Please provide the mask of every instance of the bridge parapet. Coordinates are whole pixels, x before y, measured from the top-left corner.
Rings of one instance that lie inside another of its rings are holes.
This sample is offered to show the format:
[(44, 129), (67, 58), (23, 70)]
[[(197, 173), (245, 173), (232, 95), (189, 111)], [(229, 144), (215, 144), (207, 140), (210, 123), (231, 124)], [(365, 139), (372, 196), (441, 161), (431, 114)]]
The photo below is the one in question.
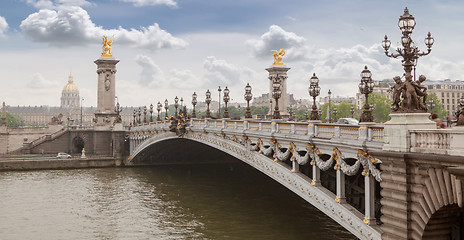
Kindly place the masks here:
[(411, 152), (420, 153), (428, 153), (448, 155), (459, 156), (464, 156), (464, 128), (460, 128), (456, 127), (451, 129), (417, 130), (411, 130)]

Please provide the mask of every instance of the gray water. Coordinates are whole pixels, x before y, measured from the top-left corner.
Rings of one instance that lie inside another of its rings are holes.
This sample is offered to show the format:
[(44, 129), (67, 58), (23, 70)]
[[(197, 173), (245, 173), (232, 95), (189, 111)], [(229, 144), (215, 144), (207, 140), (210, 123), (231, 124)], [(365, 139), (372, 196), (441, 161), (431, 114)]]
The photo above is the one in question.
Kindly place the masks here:
[(242, 164), (218, 164), (212, 165), (168, 166), (160, 167), (83, 169), (69, 170), (23, 171), (0, 172), (0, 239), (355, 239), (355, 237), (299, 197), (264, 175)]

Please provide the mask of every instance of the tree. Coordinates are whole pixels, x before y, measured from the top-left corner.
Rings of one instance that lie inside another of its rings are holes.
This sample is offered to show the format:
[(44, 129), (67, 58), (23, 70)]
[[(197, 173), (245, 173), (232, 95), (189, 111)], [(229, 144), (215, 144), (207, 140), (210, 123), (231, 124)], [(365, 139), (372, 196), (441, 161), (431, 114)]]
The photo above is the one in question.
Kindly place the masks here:
[(368, 96), (369, 100), (369, 104), (370, 104), (374, 105), (374, 109), (372, 112), (373, 118), (374, 116), (374, 121), (379, 122), (384, 122), (390, 120), (389, 114), (391, 113), (391, 108), (390, 108), (392, 101), (392, 100), (383, 95), (375, 93), (370, 93)]
[(24, 120), (20, 117), (22, 116), (17, 115), (13, 115), (7, 112), (6, 114), (7, 126), (9, 128), (14, 128), (22, 126), (24, 126)]
[(438, 117), (441, 118), (448, 115), (446, 110), (444, 109), (443, 105), (435, 93), (433, 93), (428, 95), (427, 103), (428, 105), (428, 101), (433, 100), (434, 106), (432, 109), (428, 109), (428, 112), (433, 113), (437, 113)]

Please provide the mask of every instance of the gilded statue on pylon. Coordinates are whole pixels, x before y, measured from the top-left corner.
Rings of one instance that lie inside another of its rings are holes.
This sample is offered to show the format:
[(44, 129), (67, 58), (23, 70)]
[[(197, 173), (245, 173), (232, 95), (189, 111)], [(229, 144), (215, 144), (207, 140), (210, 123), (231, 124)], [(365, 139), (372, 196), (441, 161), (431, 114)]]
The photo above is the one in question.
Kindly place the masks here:
[(111, 46), (113, 41), (113, 36), (108, 40), (107, 36), (103, 36), (103, 45), (102, 49), (103, 49), (101, 56), (104, 57), (113, 57), (112, 54), (111, 50)]
[(282, 57), (285, 55), (285, 51), (281, 48), (279, 51), (275, 50), (273, 51), (274, 63), (271, 65), (284, 65), (282, 61)]

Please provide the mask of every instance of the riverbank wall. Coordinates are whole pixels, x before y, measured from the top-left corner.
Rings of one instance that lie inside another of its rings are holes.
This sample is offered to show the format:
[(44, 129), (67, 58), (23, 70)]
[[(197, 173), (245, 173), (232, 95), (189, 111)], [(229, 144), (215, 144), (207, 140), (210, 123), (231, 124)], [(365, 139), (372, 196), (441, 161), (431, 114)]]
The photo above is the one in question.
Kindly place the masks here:
[(0, 171), (21, 170), (30, 170), (53, 169), (65, 169), (88, 168), (113, 167), (118, 167), (123, 165), (122, 160), (111, 157), (92, 156), (85, 158), (81, 158), (75, 157), (68, 159), (60, 159), (55, 157), (49, 156), (31, 156), (23, 155), (25, 156), (4, 157), (0, 157)]

